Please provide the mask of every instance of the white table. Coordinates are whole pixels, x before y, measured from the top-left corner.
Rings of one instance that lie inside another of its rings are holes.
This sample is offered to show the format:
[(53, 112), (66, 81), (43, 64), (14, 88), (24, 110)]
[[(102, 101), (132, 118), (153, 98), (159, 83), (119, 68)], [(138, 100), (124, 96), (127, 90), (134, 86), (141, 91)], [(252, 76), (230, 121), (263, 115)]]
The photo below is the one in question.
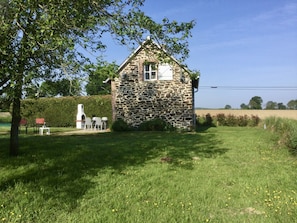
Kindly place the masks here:
[(39, 134), (42, 135), (43, 135), (44, 131), (46, 131), (46, 134), (49, 135), (50, 135), (50, 128), (48, 127), (40, 127), (39, 130)]

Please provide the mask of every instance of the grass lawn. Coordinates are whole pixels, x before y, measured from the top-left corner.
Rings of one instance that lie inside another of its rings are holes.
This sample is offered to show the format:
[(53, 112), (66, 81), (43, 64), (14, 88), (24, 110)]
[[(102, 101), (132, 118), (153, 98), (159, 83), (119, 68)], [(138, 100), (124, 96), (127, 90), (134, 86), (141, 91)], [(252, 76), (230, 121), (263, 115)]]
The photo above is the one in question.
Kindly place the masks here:
[(5, 134), (0, 135), (0, 222), (116, 222), (150, 222), (154, 223), (189, 222), (252, 222), (296, 222), (297, 216), (297, 158), (292, 156), (286, 149), (277, 148), (276, 139), (272, 133), (259, 128), (218, 127), (195, 133), (136, 132), (118, 133), (101, 133), (93, 135), (80, 135), (66, 136), (54, 135), (48, 136), (20, 135), (21, 155), (15, 159), (8, 156), (9, 135)]

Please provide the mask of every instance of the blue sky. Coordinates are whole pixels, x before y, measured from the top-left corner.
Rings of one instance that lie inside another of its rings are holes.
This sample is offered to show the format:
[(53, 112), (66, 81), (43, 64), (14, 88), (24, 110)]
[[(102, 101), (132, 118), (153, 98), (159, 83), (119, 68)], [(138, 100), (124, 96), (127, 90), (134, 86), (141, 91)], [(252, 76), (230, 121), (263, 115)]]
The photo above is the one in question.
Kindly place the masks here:
[[(224, 108), (227, 104), (239, 109), (242, 103), (248, 104), (249, 100), (254, 96), (260, 96), (263, 100), (263, 108), (267, 101), (281, 102), (285, 104), (292, 99), (297, 99), (297, 1), (289, 0), (188, 0), (146, 0), (143, 9), (149, 16), (158, 21), (165, 17), (179, 21), (189, 21), (194, 19), (197, 23), (192, 32), (192, 37), (189, 41), (190, 47), (190, 57), (185, 61), (190, 69), (200, 70), (201, 74), (199, 91), (195, 95), (195, 106), (207, 108)], [(115, 61), (118, 65), (122, 63), (131, 52), (126, 47), (115, 44), (111, 41), (108, 46), (105, 59), (111, 62)], [(268, 90), (261, 87), (274, 87)], [(287, 87), (295, 87), (289, 91)], [(209, 86), (218, 86), (213, 89)], [(275, 87), (285, 87), (281, 89)]]

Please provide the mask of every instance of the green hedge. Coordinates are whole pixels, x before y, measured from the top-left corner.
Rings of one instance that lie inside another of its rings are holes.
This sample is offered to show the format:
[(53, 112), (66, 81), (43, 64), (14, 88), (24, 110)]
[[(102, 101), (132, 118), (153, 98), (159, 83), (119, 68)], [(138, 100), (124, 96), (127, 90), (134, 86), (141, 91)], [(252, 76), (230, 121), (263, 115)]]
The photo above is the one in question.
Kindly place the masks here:
[(253, 116), (246, 116), (248, 115), (240, 116), (236, 116), (231, 114), (227, 115), (223, 114), (225, 113), (221, 113), (214, 116), (212, 116), (209, 114), (208, 114), (204, 117), (198, 117), (197, 122), (198, 125), (209, 126), (239, 126), (243, 127), (248, 126), (253, 126), (251, 127), (257, 126), (260, 122), (260, 118), (257, 116), (251, 115)]
[(112, 116), (112, 112), (111, 95), (98, 95), (96, 96), (67, 97), (55, 98), (48, 98), (30, 99), (26, 99), (21, 102), (21, 117), (27, 119), (30, 126), (34, 126), (36, 118), (45, 118), (46, 123), (50, 126), (61, 127), (76, 127), (77, 104), (84, 104), (84, 111), (87, 117), (92, 117), (92, 115), (99, 117), (108, 117), (109, 122), (107, 123), (111, 124)]

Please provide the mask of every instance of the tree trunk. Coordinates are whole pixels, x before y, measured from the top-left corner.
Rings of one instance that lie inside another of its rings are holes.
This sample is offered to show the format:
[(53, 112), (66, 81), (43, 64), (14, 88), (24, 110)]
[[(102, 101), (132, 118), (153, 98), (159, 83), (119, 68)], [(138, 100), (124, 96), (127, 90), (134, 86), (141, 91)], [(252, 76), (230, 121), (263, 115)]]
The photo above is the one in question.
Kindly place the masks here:
[(19, 123), (21, 119), (20, 114), (20, 98), (16, 97), (13, 99), (12, 118), (11, 128), (10, 137), (10, 147), (9, 154), (12, 156), (17, 156), (19, 152)]
[(19, 124), (21, 119), (21, 115), (20, 104), (22, 98), (23, 78), (26, 65), (28, 61), (27, 60), (28, 57), (26, 55), (26, 49), (28, 49), (28, 44), (27, 46), (28, 40), (26, 34), (26, 32), (23, 32), (23, 37), (20, 43), (20, 47), (19, 52), (17, 65), (15, 70), (16, 72), (12, 74), (12, 78), (11, 83), (13, 83), (12, 104), (12, 118), (10, 136), (10, 143), (9, 154), (12, 156), (18, 156), (19, 152)]
[(23, 69), (19, 69), (20, 72), (16, 73), (14, 79), (13, 77), (15, 85), (13, 90), (12, 105), (12, 118), (10, 136), (10, 147), (9, 154), (12, 156), (17, 156), (19, 152), (19, 125), (21, 118), (21, 114), (20, 105), (22, 96), (23, 76), (24, 66), (19, 66)]

